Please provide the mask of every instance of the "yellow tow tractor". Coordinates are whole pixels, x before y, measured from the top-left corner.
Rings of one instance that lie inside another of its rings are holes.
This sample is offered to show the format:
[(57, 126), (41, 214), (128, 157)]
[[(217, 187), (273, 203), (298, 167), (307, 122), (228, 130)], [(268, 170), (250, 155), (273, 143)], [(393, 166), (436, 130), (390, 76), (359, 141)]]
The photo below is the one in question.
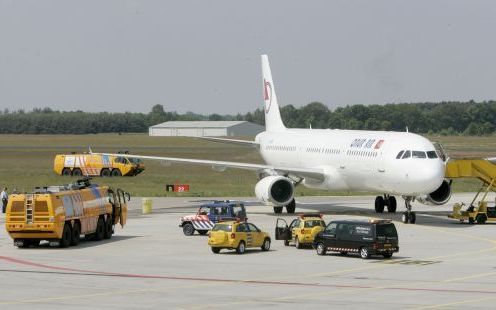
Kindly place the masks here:
[[(480, 224), (484, 224), (487, 222), (496, 222), (496, 206), (488, 206), (488, 202), (486, 199), (489, 192), (495, 192), (496, 188), (496, 165), (492, 160), (484, 159), (462, 159), (458, 160), (452, 160), (447, 164), (446, 173), (446, 178), (476, 178), (482, 181), (482, 186), (473, 199), (466, 210), (461, 209), (466, 205), (463, 203), (455, 203), (452, 214), (447, 215), (450, 218), (456, 219), (463, 223), (466, 221), (471, 224), (477, 223)], [(477, 198), (483, 193), (482, 199), (476, 203)]]

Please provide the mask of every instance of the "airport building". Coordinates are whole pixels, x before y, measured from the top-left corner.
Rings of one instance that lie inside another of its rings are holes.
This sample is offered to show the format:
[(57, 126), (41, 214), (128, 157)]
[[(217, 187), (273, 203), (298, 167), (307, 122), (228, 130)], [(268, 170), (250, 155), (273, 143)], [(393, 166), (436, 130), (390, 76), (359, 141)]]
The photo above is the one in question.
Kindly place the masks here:
[(245, 121), (169, 121), (149, 127), (149, 136), (188, 136), (192, 137), (213, 136), (253, 136), (265, 130), (264, 126)]

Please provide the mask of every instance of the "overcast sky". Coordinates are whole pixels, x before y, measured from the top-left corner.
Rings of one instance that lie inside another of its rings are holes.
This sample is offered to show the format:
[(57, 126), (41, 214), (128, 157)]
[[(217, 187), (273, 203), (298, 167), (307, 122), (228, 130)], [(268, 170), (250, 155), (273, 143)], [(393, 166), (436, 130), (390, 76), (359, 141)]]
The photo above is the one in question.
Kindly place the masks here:
[(303, 105), (313, 101), (321, 101), (332, 109), (342, 105), (455, 100), (483, 100), (496, 99), (496, 1), (434, 1), (350, 1), (254, 1), (122, 1), (46, 1), (0, 0), (0, 108), (32, 110), (35, 106), (64, 110), (149, 112), (153, 105), (162, 103), (167, 111), (231, 114), (252, 111), (263, 104), (260, 62), (260, 54), (267, 53), (270, 59), (276, 90), (281, 104)]

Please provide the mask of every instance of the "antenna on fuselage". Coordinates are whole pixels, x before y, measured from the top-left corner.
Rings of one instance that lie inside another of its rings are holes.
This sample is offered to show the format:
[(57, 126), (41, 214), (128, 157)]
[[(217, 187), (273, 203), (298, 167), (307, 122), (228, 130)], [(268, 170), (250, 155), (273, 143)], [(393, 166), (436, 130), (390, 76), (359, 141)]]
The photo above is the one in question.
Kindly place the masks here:
[(311, 122), (309, 125), (309, 128), (311, 131), (312, 127)]
[(406, 126), (406, 131), (408, 134), (409, 131), (408, 126)]

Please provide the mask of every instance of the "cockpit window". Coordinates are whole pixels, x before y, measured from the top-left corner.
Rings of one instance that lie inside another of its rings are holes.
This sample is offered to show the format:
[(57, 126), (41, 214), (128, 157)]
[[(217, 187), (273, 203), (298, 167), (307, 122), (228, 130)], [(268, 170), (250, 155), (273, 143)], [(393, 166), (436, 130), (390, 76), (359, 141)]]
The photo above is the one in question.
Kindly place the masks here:
[(426, 158), (426, 153), (422, 151), (412, 151), (412, 158)]
[(411, 152), (412, 151), (409, 150), (405, 151), (405, 152), (402, 158), (403, 159), (410, 158), (411, 156)]
[(404, 152), (404, 150), (403, 150), (401, 151), (400, 151), (396, 157), (396, 159), (400, 159)]
[(431, 159), (439, 158), (438, 157), (436, 151), (427, 151), (427, 157)]

